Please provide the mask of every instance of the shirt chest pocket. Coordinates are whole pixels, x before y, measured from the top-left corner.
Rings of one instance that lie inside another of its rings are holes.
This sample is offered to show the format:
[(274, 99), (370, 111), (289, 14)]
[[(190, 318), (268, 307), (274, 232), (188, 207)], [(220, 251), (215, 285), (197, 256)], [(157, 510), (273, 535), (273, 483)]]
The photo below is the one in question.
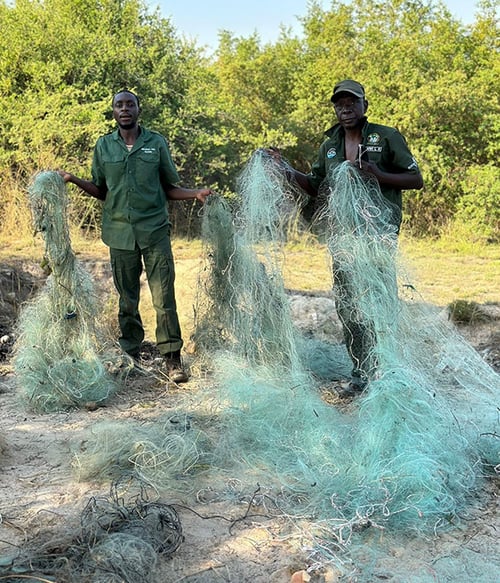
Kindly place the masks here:
[(383, 149), (382, 145), (369, 145), (362, 148), (365, 150), (367, 159), (375, 163), (380, 162), (383, 157)]
[(134, 156), (134, 169), (137, 185), (144, 188), (152, 185), (158, 182), (159, 176), (159, 169), (160, 157), (158, 151), (143, 152), (141, 151)]
[(112, 189), (114, 185), (115, 186), (122, 182), (125, 171), (125, 166), (126, 164), (124, 159), (104, 159), (103, 162), (107, 186), (108, 184), (108, 189)]

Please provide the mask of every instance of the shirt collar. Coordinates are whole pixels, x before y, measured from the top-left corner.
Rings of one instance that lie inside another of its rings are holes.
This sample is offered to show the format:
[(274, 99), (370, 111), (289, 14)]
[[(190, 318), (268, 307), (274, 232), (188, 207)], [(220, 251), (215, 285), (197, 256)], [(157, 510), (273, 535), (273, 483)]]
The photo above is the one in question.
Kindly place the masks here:
[[(149, 133), (143, 126), (139, 125), (139, 133), (136, 141), (134, 145), (133, 150), (139, 145), (142, 145), (149, 137)], [(116, 128), (112, 134), (114, 140), (122, 144), (126, 147), (122, 137), (119, 132), (119, 128)]]
[[(340, 134), (338, 133), (344, 134), (345, 132), (343, 128), (340, 124), (341, 123), (337, 123), (324, 132), (327, 136), (331, 138), (332, 136)], [(366, 116), (362, 117), (363, 122), (362, 131), (364, 133), (366, 129), (368, 121)]]

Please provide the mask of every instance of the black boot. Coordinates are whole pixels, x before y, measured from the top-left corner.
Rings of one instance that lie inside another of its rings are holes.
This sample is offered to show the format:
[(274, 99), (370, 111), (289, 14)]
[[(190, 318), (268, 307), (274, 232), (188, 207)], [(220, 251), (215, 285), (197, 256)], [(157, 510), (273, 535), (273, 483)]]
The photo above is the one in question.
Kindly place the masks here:
[(183, 383), (187, 382), (189, 377), (184, 369), (181, 358), (180, 354), (180, 350), (172, 352), (166, 353), (164, 356), (165, 365), (167, 370), (167, 375), (170, 381), (176, 383)]

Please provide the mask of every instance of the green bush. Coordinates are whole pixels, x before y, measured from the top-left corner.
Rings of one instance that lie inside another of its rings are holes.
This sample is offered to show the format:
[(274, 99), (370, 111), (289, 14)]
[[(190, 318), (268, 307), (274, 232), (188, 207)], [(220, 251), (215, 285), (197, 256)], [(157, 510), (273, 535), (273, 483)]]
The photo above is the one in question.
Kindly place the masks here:
[(483, 166), (473, 166), (469, 168), (462, 183), (463, 195), (457, 202), (457, 211), (455, 215), (455, 222), (462, 225), (474, 238), (492, 242), (500, 242), (500, 167), (491, 165)]

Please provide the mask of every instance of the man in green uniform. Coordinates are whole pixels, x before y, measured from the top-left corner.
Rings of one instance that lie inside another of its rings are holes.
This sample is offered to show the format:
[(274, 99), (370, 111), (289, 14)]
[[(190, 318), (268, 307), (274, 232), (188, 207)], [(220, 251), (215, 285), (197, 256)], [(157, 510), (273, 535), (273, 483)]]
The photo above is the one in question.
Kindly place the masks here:
[[(335, 168), (346, 161), (349, 161), (370, 177), (375, 177), (379, 184), (381, 193), (392, 205), (392, 221), (398, 233), (402, 216), (402, 190), (423, 188), (423, 180), (417, 164), (408, 147), (405, 138), (394, 128), (369, 122), (366, 116), (368, 105), (364, 88), (359, 82), (347, 79), (335, 85), (331, 99), (338, 122), (325, 133), (327, 137), (320, 147), (317, 158), (308, 174), (302, 173), (294, 169), (287, 170), (303, 190), (315, 198), (322, 184)], [(352, 317), (352, 298), (356, 293), (351, 288), (348, 275), (338, 270), (334, 267), (334, 281), (336, 289), (336, 305), (338, 314), (343, 326), (345, 342), (354, 366), (352, 373), (352, 379), (347, 389), (341, 391), (343, 396), (362, 391), (372, 372), (369, 354), (375, 340), (369, 324)], [(274, 153), (274, 158), (279, 158), (279, 153)]]
[(179, 179), (166, 139), (160, 134), (149, 130), (137, 123), (141, 111), (138, 96), (124, 89), (115, 95), (112, 102), (113, 116), (119, 127), (114, 132), (100, 137), (95, 146), (92, 167), (92, 181), (85, 180), (63, 171), (59, 171), (65, 181), (73, 183), (92, 196), (104, 201), (102, 217), (102, 241), (109, 246), (114, 283), (119, 295), (119, 322), (121, 333), (119, 340), (121, 348), (134, 358), (138, 358), (144, 335), (144, 331), (139, 310), (140, 278), (144, 264), (156, 314), (156, 337), (158, 349), (164, 358), (170, 380), (177, 383), (186, 382), (188, 378), (181, 361), (182, 336), (178, 318), (174, 288), (175, 271), (171, 247), (167, 200), (185, 200), (196, 199), (203, 203), (211, 191), (207, 189), (188, 189), (177, 186)]

